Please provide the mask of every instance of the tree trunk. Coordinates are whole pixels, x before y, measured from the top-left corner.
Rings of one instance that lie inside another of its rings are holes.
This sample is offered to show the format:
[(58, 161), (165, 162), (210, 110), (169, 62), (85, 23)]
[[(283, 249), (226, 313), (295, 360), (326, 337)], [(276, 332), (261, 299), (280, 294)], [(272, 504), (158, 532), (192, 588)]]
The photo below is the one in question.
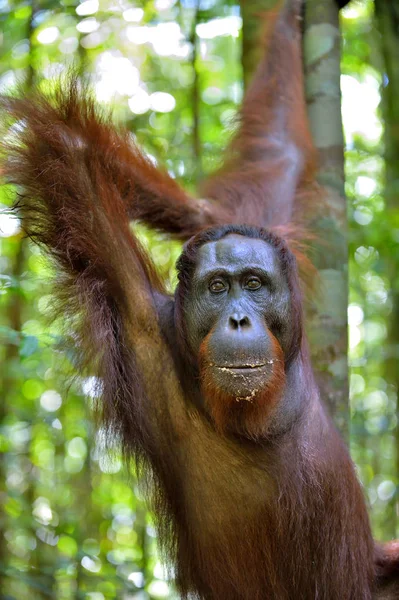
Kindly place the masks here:
[(314, 367), (323, 399), (327, 402), (337, 425), (343, 434), (347, 435), (349, 418), (348, 407), (347, 319), (348, 285), (347, 225), (346, 202), (344, 191), (344, 170), (340, 83), (340, 36), (337, 4), (335, 0), (307, 0), (304, 33), (304, 58), (306, 81), (306, 91), (311, 129), (319, 159), (318, 179), (325, 191), (324, 202), (320, 202), (320, 210), (312, 224), (312, 228), (320, 241), (316, 245), (315, 262), (320, 275), (320, 292), (310, 311), (308, 329)]
[[(385, 124), (385, 189), (386, 217), (384, 230), (381, 236), (383, 242), (378, 249), (383, 262), (382, 268), (390, 283), (390, 295), (392, 310), (387, 322), (387, 336), (384, 357), (384, 373), (385, 379), (396, 395), (396, 412), (399, 421), (399, 402), (398, 398), (399, 382), (399, 282), (398, 265), (399, 247), (397, 233), (399, 226), (398, 196), (399, 192), (399, 38), (399, 2), (392, 0), (375, 0), (375, 13), (377, 25), (380, 33), (379, 39), (381, 46), (384, 74), (384, 83), (381, 87), (383, 117)], [(390, 513), (391, 533), (395, 538), (398, 534), (399, 495), (397, 487), (397, 492), (392, 501)], [(396, 424), (396, 473), (399, 473), (399, 426)]]

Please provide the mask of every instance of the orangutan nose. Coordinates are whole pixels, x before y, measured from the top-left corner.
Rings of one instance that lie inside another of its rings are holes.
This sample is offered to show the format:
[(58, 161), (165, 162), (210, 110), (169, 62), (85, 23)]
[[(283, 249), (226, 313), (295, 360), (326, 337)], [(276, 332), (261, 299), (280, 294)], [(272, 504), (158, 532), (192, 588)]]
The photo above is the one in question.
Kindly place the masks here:
[(250, 321), (248, 317), (241, 314), (235, 313), (229, 317), (229, 328), (233, 330), (244, 329), (248, 328), (251, 326)]

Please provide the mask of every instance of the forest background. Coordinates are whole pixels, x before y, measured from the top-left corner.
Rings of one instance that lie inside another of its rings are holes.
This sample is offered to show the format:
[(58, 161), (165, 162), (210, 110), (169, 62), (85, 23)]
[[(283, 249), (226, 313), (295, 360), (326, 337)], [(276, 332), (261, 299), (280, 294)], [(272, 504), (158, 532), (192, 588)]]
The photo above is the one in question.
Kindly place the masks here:
[[(67, 357), (56, 350), (59, 327), (47, 320), (51, 305), (50, 266), (38, 249), (23, 238), (18, 221), (7, 212), (14, 192), (4, 185), (0, 194), (0, 599), (108, 599), (139, 600), (177, 597), (157, 555), (154, 528), (133, 475), (127, 475), (117, 450), (106, 454), (100, 430), (97, 434), (91, 412), (95, 387), (90, 377), (64, 386), (71, 369)], [(114, 120), (127, 126), (153, 159), (160, 162), (191, 191), (200, 178), (218, 165), (243, 94), (243, 68), (251, 63), (252, 44), (242, 44), (242, 33), (251, 29), (250, 17), (232, 0), (100, 0), (26, 1), (0, 0), (0, 93), (11, 93), (17, 82), (27, 91), (36, 83), (50, 92), (53, 79), (73, 63), (82, 74), (90, 75), (98, 102), (113, 108)], [(386, 540), (399, 536), (399, 302), (399, 206), (396, 200), (399, 181), (399, 4), (396, 0), (353, 0), (341, 13), (342, 48), (341, 79), (349, 227), (342, 240), (349, 249), (349, 306), (350, 422), (344, 405), (335, 407), (335, 418), (343, 432), (350, 423), (350, 449), (367, 496), (375, 537)], [(174, 264), (181, 246), (138, 227), (138, 232), (172, 290), (176, 282)], [(324, 42), (328, 43), (329, 30), (326, 24)], [(346, 273), (346, 257), (341, 266)]]

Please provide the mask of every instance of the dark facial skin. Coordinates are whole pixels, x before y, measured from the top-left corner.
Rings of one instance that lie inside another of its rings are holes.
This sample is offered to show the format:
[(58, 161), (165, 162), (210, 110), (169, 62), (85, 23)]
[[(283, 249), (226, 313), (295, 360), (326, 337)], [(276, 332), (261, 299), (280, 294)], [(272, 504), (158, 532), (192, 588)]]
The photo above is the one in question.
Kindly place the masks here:
[(218, 241), (208, 243), (201, 247), (198, 254), (198, 263), (192, 283), (192, 294), (186, 305), (186, 318), (190, 344), (196, 356), (205, 352), (208, 365), (212, 368), (218, 387), (235, 396), (248, 397), (269, 378), (276, 356), (276, 339), (283, 351), (290, 342), (290, 296), (286, 280), (282, 272), (278, 256), (274, 248), (262, 240), (247, 238), (233, 233)]

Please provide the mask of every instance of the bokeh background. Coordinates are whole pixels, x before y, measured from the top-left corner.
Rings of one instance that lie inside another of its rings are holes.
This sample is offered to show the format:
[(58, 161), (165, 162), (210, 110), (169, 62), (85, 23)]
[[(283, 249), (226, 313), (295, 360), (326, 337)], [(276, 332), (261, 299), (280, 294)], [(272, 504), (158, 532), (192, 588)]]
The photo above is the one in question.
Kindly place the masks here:
[[(65, 386), (71, 370), (67, 357), (56, 350), (59, 328), (48, 320), (51, 304), (50, 267), (40, 252), (23, 239), (18, 222), (7, 211), (13, 192), (4, 185), (0, 190), (0, 591), (1, 599), (108, 599), (139, 600), (177, 597), (156, 553), (156, 539), (151, 517), (145, 508), (134, 475), (127, 473), (117, 452), (105, 453), (101, 433), (97, 433), (91, 414), (95, 386), (89, 377)], [(113, 108), (115, 120), (129, 127), (150, 156), (161, 163), (191, 190), (202, 175), (217, 166), (243, 93), (241, 61), (241, 21), (239, 5), (231, 0), (100, 0), (26, 1), (0, 0), (0, 93), (10, 93), (18, 82), (27, 91), (34, 83), (50, 91), (53, 78), (72, 65), (90, 76), (98, 101)], [(399, 536), (398, 500), (399, 434), (398, 422), (399, 320), (398, 306), (399, 210), (396, 199), (399, 149), (395, 149), (395, 119), (388, 93), (387, 59), (399, 63), (399, 41), (384, 39), (372, 0), (353, 0), (342, 12), (343, 55), (342, 64), (343, 117), (346, 139), (346, 190), (349, 202), (350, 235), (349, 244), (350, 301), (348, 315), (350, 330), (351, 450), (368, 498), (375, 537), (386, 540)], [(137, 228), (172, 291), (175, 281), (174, 265), (180, 246)], [(399, 2), (384, 0), (396, 9), (399, 23)]]

